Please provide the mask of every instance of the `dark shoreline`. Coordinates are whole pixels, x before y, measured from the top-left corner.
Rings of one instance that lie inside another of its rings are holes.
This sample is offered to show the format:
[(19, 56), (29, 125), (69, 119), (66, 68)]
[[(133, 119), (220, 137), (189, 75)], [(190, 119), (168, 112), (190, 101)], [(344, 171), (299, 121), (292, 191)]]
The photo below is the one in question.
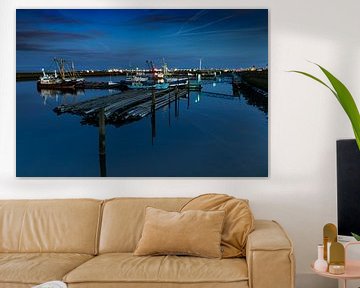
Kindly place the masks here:
[[(267, 90), (267, 70), (261, 71), (245, 71), (237, 72), (233, 70), (212, 70), (202, 70), (201, 72), (202, 78), (210, 79), (221, 74), (231, 76), (232, 72), (241, 75), (248, 83), (253, 82), (255, 86), (265, 90), (265, 85)], [(114, 76), (118, 76), (135, 75), (137, 71), (115, 71), (111, 72), (107, 71), (89, 71), (91, 72), (83, 71), (77, 71), (76, 74), (80, 77), (93, 77)], [(16, 81), (27, 81), (38, 80), (42, 73), (43, 72), (16, 72)], [(200, 72), (195, 70), (194, 71), (184, 70), (178, 70), (176, 71), (172, 71), (171, 75), (175, 77), (188, 77), (188, 73), (192, 74), (191, 78), (195, 78), (195, 75)], [(52, 71), (46, 71), (46, 73), (51, 74), (54, 72)]]
[[(101, 71), (87, 72), (80, 71), (76, 72), (79, 77), (93, 77), (110, 76), (114, 76), (127, 75), (127, 73), (125, 72), (115, 72)], [(29, 81), (38, 80), (39, 78), (42, 74), (42, 72), (17, 72), (16, 75), (16, 81)], [(54, 73), (52, 72), (45, 72), (48, 73)]]
[[(202, 79), (205, 80), (215, 79), (216, 76), (221, 74), (230, 76), (234, 74), (238, 74), (241, 78), (243, 84), (258, 88), (264, 91), (268, 92), (268, 70), (258, 71), (243, 71), (239, 72), (218, 70), (201, 70)], [(79, 77), (91, 77), (120, 76), (135, 75), (136, 71), (118, 71), (114, 72), (104, 71), (95, 71), (93, 72), (81, 71), (76, 72)], [(16, 74), (16, 81), (22, 82), (23, 81), (33, 81), (38, 80), (42, 73), (40, 72), (21, 72)], [(171, 72), (171, 77), (187, 77), (190, 79), (196, 79), (196, 75), (199, 71), (191, 71), (180, 70)], [(188, 76), (188, 73), (192, 73), (192, 76)]]
[(263, 70), (265, 71), (244, 71), (239, 73), (243, 81), (250, 85), (268, 92), (268, 70)]

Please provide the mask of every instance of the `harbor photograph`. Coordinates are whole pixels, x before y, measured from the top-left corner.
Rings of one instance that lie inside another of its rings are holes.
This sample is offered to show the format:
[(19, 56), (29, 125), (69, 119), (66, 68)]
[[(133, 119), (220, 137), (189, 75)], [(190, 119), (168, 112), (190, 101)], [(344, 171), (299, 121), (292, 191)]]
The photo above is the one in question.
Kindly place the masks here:
[(268, 9), (16, 9), (16, 177), (268, 177), (269, 173), (268, 58)]

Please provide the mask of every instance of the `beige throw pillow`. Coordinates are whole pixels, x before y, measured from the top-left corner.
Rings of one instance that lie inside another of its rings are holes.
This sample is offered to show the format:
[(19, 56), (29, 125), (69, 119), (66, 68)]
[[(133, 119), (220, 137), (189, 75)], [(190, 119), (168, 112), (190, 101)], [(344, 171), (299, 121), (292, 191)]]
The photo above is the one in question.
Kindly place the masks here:
[(225, 213), (224, 211), (205, 211), (193, 210), (182, 212), (170, 212), (150, 207), (146, 208), (145, 220), (141, 237), (133, 254), (138, 256), (151, 255), (189, 255), (210, 258), (221, 258), (221, 250), (220, 246), (221, 240), (221, 235)]
[(203, 194), (191, 200), (182, 207), (181, 211), (196, 210), (216, 211), (220, 210), (226, 213), (222, 235), (221, 246), (223, 251), (222, 258), (242, 257), (246, 256), (246, 245), (248, 234), (254, 230), (254, 218), (249, 206), (247, 200), (241, 200), (225, 194)]

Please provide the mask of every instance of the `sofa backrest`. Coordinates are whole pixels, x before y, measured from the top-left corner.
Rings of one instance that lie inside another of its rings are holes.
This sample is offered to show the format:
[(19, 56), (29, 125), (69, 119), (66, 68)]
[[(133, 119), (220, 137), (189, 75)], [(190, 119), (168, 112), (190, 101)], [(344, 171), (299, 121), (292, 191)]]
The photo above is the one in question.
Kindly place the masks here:
[(99, 247), (99, 253), (133, 252), (139, 239), (140, 239), (144, 222), (145, 208), (149, 206), (169, 211), (178, 211), (191, 199), (187, 198), (118, 198), (105, 201), (103, 208), (102, 224), (101, 225)]
[(45, 252), (97, 254), (98, 233), (101, 216), (101, 208), (103, 201), (88, 199), (68, 199), (64, 200), (0, 200), (0, 252), (25, 252), (30, 253)]

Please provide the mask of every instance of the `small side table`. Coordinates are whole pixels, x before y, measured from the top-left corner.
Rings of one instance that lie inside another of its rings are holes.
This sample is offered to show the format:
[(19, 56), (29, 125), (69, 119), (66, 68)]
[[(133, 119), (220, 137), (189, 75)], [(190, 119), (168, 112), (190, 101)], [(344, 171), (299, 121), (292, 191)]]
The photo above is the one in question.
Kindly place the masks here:
[(352, 245), (360, 245), (360, 242), (349, 242), (344, 245), (345, 249), (345, 272), (346, 273), (337, 275), (326, 272), (322, 272), (315, 270), (313, 264), (311, 266), (312, 270), (317, 274), (323, 277), (338, 279), (339, 281), (343, 280), (343, 288), (347, 288), (347, 281), (349, 280), (353, 280), (360, 279), (360, 260), (347, 260), (347, 248)]

